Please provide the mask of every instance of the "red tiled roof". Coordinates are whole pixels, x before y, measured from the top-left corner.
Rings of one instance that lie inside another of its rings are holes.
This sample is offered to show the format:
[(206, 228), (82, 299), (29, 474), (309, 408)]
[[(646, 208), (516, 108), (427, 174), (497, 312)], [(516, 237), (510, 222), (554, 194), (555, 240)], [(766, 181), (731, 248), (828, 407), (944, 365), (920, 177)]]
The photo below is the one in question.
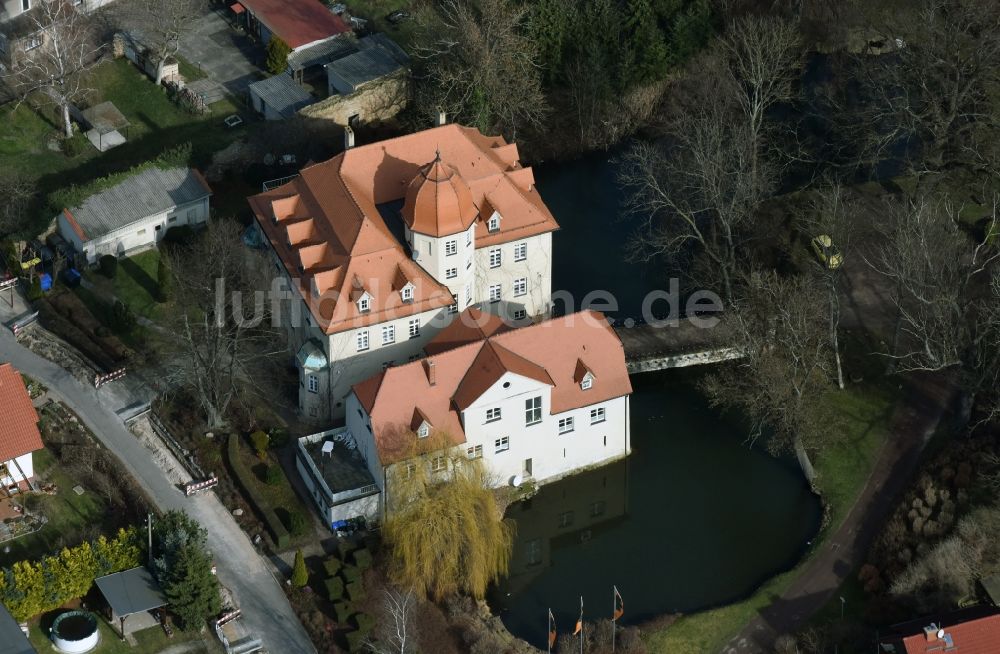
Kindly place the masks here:
[(261, 21), (271, 32), (279, 37), (293, 49), (350, 31), (349, 27), (340, 16), (334, 14), (318, 0), (241, 0), (241, 4)]
[(26, 388), (20, 375), (10, 363), (0, 365), (0, 464), (44, 447), (40, 435), (37, 424), (39, 419)]
[(432, 355), (473, 342), (480, 341), (496, 334), (505, 332), (513, 328), (500, 316), (483, 311), (477, 307), (473, 306), (464, 311), (439, 332), (426, 344), (424, 349), (427, 354)]
[[(409, 429), (414, 422), (417, 409), (438, 432), (447, 435), (454, 445), (466, 442), (460, 414), (507, 371), (552, 385), (552, 413), (559, 413), (624, 396), (632, 392), (621, 343), (603, 315), (593, 311), (585, 311), (490, 336), (486, 339), (468, 343), (415, 362), (391, 368), (353, 387), (354, 392), (369, 414), (380, 459), (384, 465), (398, 460), (401, 455), (412, 450), (413, 433)], [(593, 386), (585, 392), (575, 380), (577, 364), (584, 356), (594, 376)], [(429, 382), (429, 363), (433, 365), (435, 384)]]
[(969, 620), (952, 626), (942, 622), (939, 626), (946, 636), (952, 638), (953, 650), (945, 649), (946, 642), (934, 635), (930, 641), (922, 631), (918, 634), (904, 638), (903, 643), (906, 654), (924, 654), (954, 651), (960, 654), (997, 654), (1000, 650), (1000, 614)]
[(66, 218), (72, 228), (77, 235), (82, 241), (86, 241), (87, 237), (78, 223), (75, 218), (69, 210), (64, 208), (63, 211)]
[[(304, 168), (298, 177), (280, 187), (248, 198), (257, 221), (293, 280), (318, 324), (328, 335), (449, 306), (453, 301), (450, 291), (411, 259), (380, 216), (377, 205), (403, 198), (420, 170), (438, 157), (468, 184), (473, 204), (485, 203), (486, 193), (502, 215), (500, 231), (489, 233), (481, 210), (476, 219), (476, 247), (519, 239), (553, 231), (559, 227), (535, 190), (530, 170), (519, 166), (515, 144), (508, 144), (500, 137), (486, 137), (474, 129), (451, 124), (351, 149), (323, 163)], [(349, 299), (355, 275), (373, 296), (371, 311), (362, 314)], [(404, 303), (394, 289), (400, 272), (414, 284), (413, 301)]]

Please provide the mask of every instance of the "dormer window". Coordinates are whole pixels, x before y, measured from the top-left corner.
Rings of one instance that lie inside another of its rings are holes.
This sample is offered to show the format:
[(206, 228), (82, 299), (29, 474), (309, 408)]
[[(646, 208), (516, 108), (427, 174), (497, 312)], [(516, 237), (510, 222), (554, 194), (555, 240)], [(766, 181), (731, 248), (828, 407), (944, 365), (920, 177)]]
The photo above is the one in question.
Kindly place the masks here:
[(400, 291), (402, 302), (413, 302), (413, 294), (414, 288), (412, 283), (407, 283)]
[(488, 231), (491, 233), (498, 232), (500, 228), (500, 214), (495, 211), (488, 221)]
[(429, 436), (430, 425), (425, 421), (418, 427), (417, 434), (418, 438), (425, 438)]
[(359, 312), (366, 313), (370, 311), (371, 307), (371, 296), (367, 292), (358, 299), (357, 304)]
[(592, 374), (588, 372), (581, 381), (580, 384), (582, 390), (589, 390), (592, 386), (594, 378)]

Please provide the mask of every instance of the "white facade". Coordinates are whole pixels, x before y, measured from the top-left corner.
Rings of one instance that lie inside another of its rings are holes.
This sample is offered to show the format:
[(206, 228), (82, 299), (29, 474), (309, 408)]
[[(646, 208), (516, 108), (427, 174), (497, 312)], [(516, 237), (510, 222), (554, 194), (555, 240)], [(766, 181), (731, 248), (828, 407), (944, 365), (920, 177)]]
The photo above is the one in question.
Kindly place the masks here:
[(543, 234), (496, 245), (484, 246), (476, 250), (474, 268), (477, 273), (473, 303), (494, 303), (498, 290), (500, 295), (500, 309), (492, 312), (512, 320), (526, 317), (545, 316), (551, 311), (552, 233)]
[(0, 483), (6, 488), (10, 488), (14, 486), (19, 486), (23, 488), (33, 476), (33, 464), (32, 453), (27, 453), (9, 461), (3, 462), (3, 467), (0, 471), (5, 470), (5, 474), (0, 474)]
[(206, 193), (204, 198), (163, 211), (97, 237), (84, 241), (70, 223), (65, 213), (60, 213), (57, 219), (58, 231), (76, 250), (84, 255), (88, 264), (94, 264), (104, 255), (121, 256), (138, 251), (155, 247), (170, 228), (186, 225), (198, 226), (206, 223), (209, 217), (209, 197)]
[[(467, 442), (457, 448), (468, 458), (481, 458), (490, 474), (494, 488), (511, 484), (515, 477), (543, 484), (584, 469), (601, 465), (627, 456), (631, 453), (630, 438), (629, 399), (627, 395), (557, 413), (551, 413), (551, 386), (508, 371), (460, 415)], [(368, 465), (369, 471), (382, 492), (384, 510), (387, 465), (380, 460), (370, 417), (355, 394), (350, 393), (347, 403), (347, 427)], [(535, 402), (540, 405), (535, 419)]]

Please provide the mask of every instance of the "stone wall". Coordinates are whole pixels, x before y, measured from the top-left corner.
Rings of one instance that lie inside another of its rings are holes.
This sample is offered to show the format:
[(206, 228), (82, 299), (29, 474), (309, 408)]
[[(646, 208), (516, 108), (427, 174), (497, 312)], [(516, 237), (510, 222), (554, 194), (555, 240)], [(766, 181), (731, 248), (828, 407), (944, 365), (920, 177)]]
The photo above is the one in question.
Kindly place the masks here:
[(367, 83), (354, 93), (347, 95), (332, 95), (326, 99), (303, 108), (298, 113), (304, 117), (328, 120), (347, 127), (350, 117), (357, 115), (361, 123), (369, 123), (391, 119), (406, 107), (409, 99), (409, 85), (407, 71), (403, 70), (396, 74)]

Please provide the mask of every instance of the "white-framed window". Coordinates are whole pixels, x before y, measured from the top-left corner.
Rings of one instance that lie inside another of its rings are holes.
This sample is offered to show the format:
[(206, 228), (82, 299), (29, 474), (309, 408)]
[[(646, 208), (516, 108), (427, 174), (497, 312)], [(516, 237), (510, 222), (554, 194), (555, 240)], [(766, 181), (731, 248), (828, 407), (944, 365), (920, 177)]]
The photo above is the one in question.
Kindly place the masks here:
[(574, 522), (574, 511), (567, 511), (566, 512), (560, 513), (558, 519), (558, 524), (559, 528), (566, 528), (572, 526)]
[(473, 237), (475, 226), (469, 229), (466, 233), (466, 245), (471, 246), (473, 241)]
[(428, 437), (429, 433), (429, 426), (425, 421), (419, 427), (417, 431), (417, 436), (420, 438), (424, 438)]
[(467, 270), (471, 268), (473, 263), (473, 260), (471, 254), (466, 260), (466, 268)]
[(604, 407), (599, 407), (590, 410), (590, 420), (591, 424), (595, 424), (606, 421), (606, 412)]
[(499, 248), (494, 248), (489, 251), (489, 268), (500, 268), (502, 261), (502, 250)]
[(500, 453), (509, 450), (509, 436), (504, 436), (499, 438), (495, 439), (495, 453)]
[(146, 229), (145, 228), (143, 229), (138, 230), (137, 235), (143, 235), (146, 233)]
[(395, 342), (395, 326), (390, 324), (391, 325), (385, 325), (381, 327), (382, 345), (386, 345), (391, 344)]
[(21, 4), (22, 12), (26, 12), (30, 10), (31, 8), (31, 0), (21, 0)]
[(558, 433), (563, 434), (568, 433), (574, 431), (574, 421), (573, 417), (566, 417), (564, 418), (560, 418), (558, 422)]
[(369, 349), (369, 334), (368, 330), (361, 330), (357, 332), (356, 337), (357, 351), (364, 351)]
[(537, 565), (542, 563), (542, 550), (541, 539), (534, 539), (526, 542), (526, 557), (528, 565)]
[(457, 278), (458, 271), (457, 268), (447, 268), (446, 271), (446, 279), (453, 279)]
[(495, 213), (488, 221), (488, 231), (492, 233), (499, 231), (500, 225), (500, 215)]
[(413, 286), (410, 284), (406, 284), (401, 290), (401, 297), (404, 302), (411, 302), (413, 299)]
[(493, 302), (500, 301), (502, 294), (502, 286), (499, 284), (493, 284), (489, 286), (489, 301)]
[(357, 305), (360, 312), (365, 313), (370, 311), (370, 297), (366, 294), (358, 299)]
[(443, 455), (432, 457), (430, 466), (432, 472), (439, 472), (444, 471), (447, 467), (446, 459)]
[(450, 240), (445, 242), (445, 250), (446, 256), (451, 256), (457, 254), (457, 240)]
[(592, 386), (593, 381), (593, 377), (589, 374), (582, 379), (581, 384), (581, 390), (589, 390)]
[(518, 262), (526, 260), (527, 256), (527, 242), (521, 242), (514, 245), (514, 261)]
[(501, 407), (495, 407), (493, 408), (488, 408), (486, 412), (486, 422), (493, 422), (501, 419)]
[(541, 422), (541, 411), (542, 413), (541, 402), (542, 399), (539, 395), (538, 397), (530, 398), (525, 401), (525, 422), (526, 426), (537, 424)]
[(454, 314), (458, 313), (458, 300), (457, 296), (453, 294), (452, 297), (453, 301), (452, 305), (450, 305), (448, 310), (449, 314)]
[(513, 292), (514, 296), (522, 296), (527, 294), (527, 278), (518, 278), (514, 280), (513, 287)]
[(516, 309), (513, 313), (514, 320), (522, 320), (526, 318), (526, 309)]
[(472, 302), (472, 285), (466, 285), (464, 294), (466, 306)]
[(420, 320), (417, 318), (409, 320), (408, 327), (408, 334), (410, 339), (416, 338), (420, 336)]
[(23, 48), (26, 52), (37, 48), (41, 46), (42, 42), (40, 35), (30, 35), (24, 39), (23, 44)]
[(467, 458), (471, 460), (483, 458), (483, 445), (477, 445), (475, 446), (467, 448)]
[(416, 463), (409, 462), (405, 464), (404, 471), (405, 478), (408, 479), (412, 478), (416, 471)]
[(319, 381), (317, 375), (308, 375), (307, 381), (308, 391), (312, 393), (318, 393), (319, 387)]

